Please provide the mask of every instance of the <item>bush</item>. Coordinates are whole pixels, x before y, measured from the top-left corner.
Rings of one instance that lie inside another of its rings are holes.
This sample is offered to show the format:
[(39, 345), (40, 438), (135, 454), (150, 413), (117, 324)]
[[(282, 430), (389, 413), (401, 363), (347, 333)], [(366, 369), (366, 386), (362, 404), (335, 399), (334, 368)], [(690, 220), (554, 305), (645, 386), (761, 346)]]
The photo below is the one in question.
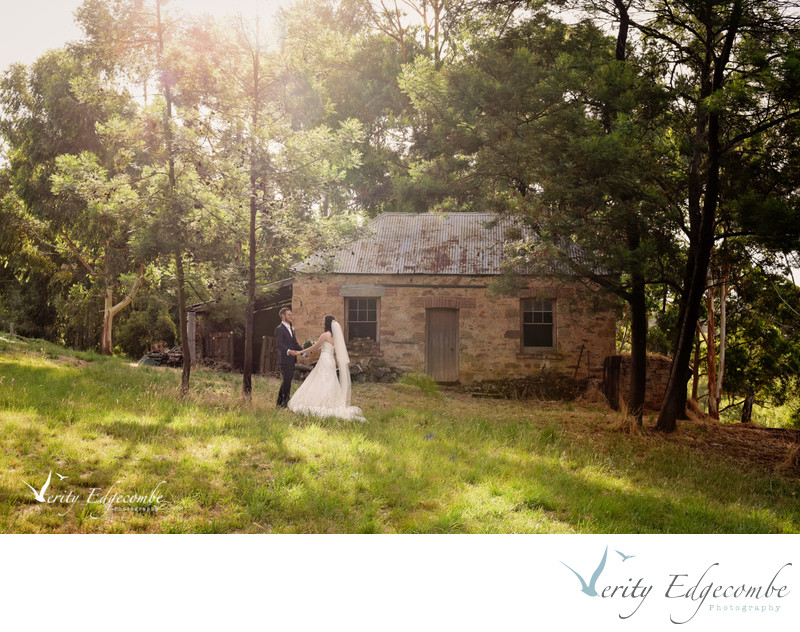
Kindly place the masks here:
[(169, 314), (167, 306), (159, 302), (151, 300), (137, 309), (133, 309), (127, 314), (125, 319), (120, 318), (120, 325), (114, 327), (113, 337), (115, 344), (123, 352), (134, 359), (141, 357), (154, 342), (165, 341), (171, 346), (175, 343), (176, 335), (176, 327)]
[(438, 384), (429, 376), (425, 374), (412, 372), (405, 374), (399, 378), (398, 382), (404, 384), (417, 387), (425, 395), (438, 397), (441, 396)]

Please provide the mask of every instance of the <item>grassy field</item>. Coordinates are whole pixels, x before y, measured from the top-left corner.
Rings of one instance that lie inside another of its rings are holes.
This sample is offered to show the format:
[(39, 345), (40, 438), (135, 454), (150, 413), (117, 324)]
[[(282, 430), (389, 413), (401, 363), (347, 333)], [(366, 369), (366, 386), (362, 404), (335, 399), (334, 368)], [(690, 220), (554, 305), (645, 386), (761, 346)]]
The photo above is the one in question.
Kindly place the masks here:
[[(621, 430), (623, 418), (598, 404), (478, 400), (458, 391), (441, 392), (415, 384), (354, 385), (354, 403), (363, 407), (369, 423), (306, 419), (274, 408), (278, 380), (256, 377), (253, 402), (240, 402), (240, 376), (197, 369), (192, 375), (192, 392), (185, 400), (178, 397), (179, 372), (168, 369), (135, 367), (120, 359), (70, 351), (41, 341), (0, 337), (0, 532), (289, 532), (560, 533), (571, 532), (700, 533), (771, 533), (800, 531), (799, 481), (794, 473), (721, 448), (713, 424), (684, 421), (680, 431), (667, 437), (648, 430), (632, 434)], [(54, 502), (38, 502), (25, 482), (40, 490), (51, 470), (54, 474), (46, 494)], [(127, 497), (110, 506), (96, 500), (114, 493)], [(784, 441), (778, 451), (792, 447)]]

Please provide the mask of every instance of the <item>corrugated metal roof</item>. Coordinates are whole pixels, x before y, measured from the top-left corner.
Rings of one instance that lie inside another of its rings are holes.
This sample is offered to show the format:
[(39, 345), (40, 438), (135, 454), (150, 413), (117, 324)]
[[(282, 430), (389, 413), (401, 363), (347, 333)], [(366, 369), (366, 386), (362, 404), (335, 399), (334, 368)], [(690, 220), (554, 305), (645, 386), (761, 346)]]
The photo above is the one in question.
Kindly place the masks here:
[[(510, 218), (488, 213), (454, 213), (448, 214), (391, 212), (381, 214), (370, 222), (363, 236), (332, 253), (318, 253), (293, 268), (299, 272), (323, 271), (344, 274), (425, 274), (448, 275), (500, 275), (506, 231), (513, 227), (519, 231), (520, 227)], [(529, 230), (523, 230), (523, 234), (528, 234)]]

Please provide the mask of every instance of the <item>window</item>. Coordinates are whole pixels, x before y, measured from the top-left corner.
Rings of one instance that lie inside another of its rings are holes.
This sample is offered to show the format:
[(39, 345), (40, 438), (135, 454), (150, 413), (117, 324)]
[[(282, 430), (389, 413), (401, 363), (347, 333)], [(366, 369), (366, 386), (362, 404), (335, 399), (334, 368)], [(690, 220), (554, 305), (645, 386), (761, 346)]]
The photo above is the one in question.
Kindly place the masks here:
[(523, 347), (527, 349), (551, 349), (555, 348), (554, 339), (554, 302), (550, 300), (537, 300), (527, 299), (522, 301), (522, 321)]
[(347, 341), (367, 338), (377, 342), (378, 338), (378, 298), (347, 298)]

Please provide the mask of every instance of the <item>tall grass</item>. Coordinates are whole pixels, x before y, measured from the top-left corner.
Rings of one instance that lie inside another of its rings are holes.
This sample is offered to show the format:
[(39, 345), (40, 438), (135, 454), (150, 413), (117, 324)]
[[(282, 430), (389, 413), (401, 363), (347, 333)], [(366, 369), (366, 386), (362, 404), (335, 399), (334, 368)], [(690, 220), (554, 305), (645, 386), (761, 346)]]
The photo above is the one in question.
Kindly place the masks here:
[[(364, 408), (369, 424), (299, 417), (273, 407), (279, 381), (256, 376), (252, 404), (240, 401), (240, 376), (199, 369), (193, 373), (191, 395), (179, 397), (180, 374), (175, 370), (133, 366), (119, 359), (73, 352), (38, 341), (0, 339), (0, 532), (294, 532), (405, 533), (506, 532), (547, 533), (596, 532), (799, 532), (798, 482), (747, 469), (725, 459), (700, 455), (682, 443), (614, 431), (620, 419), (605, 409), (547, 403), (475, 400), (458, 392), (434, 390), (417, 377), (396, 385), (354, 384), (354, 403)], [(85, 499), (92, 489), (147, 492), (163, 481), (161, 505), (137, 504), (139, 511), (100, 511), (78, 501), (63, 517), (66, 505), (37, 503), (24, 481), (39, 489), (52, 469), (51, 493), (76, 493)]]

